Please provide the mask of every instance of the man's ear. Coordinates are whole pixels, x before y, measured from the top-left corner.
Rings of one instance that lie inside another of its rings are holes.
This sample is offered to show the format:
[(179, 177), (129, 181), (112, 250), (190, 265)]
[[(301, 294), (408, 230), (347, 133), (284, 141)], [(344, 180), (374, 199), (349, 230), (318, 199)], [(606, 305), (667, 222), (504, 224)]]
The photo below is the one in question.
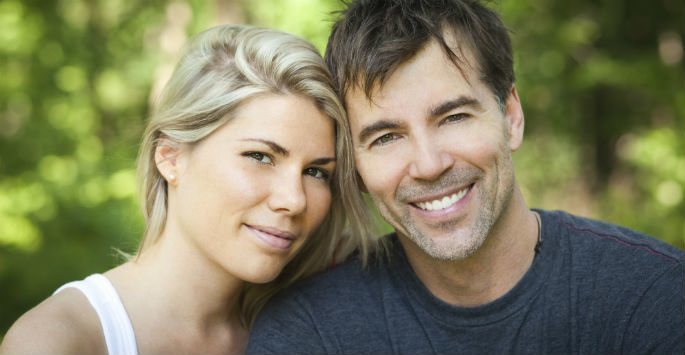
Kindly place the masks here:
[(161, 138), (155, 150), (155, 161), (157, 169), (167, 182), (168, 185), (175, 186), (177, 183), (179, 175), (179, 169), (178, 160), (180, 152), (180, 145), (166, 138)]
[(515, 85), (513, 85), (507, 99), (505, 109), (505, 119), (507, 120), (508, 130), (509, 144), (511, 151), (516, 151), (521, 146), (523, 139), (525, 124), (524, 114), (522, 109), (520, 100)]

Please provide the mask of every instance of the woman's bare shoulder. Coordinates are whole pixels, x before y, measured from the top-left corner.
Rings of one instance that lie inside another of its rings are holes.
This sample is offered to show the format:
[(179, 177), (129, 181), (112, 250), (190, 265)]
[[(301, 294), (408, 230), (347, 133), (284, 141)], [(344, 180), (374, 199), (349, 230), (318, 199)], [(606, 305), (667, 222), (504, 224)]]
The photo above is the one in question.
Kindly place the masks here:
[(67, 288), (50, 297), (23, 315), (14, 323), (5, 336), (0, 347), (0, 354), (72, 354), (79, 353), (98, 354), (107, 353), (102, 330), (98, 316), (88, 301), (85, 295), (75, 288)]

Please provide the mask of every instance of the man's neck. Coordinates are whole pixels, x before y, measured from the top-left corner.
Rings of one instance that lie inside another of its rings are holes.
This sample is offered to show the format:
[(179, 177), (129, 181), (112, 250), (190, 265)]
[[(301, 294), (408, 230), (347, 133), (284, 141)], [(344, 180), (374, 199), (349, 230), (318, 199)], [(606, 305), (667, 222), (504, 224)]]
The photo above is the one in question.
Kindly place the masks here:
[(527, 208), (519, 190), (515, 189), (509, 205), (498, 220), (480, 249), (466, 259), (457, 261), (443, 261), (433, 258), (413, 245), (411, 240), (399, 237), (407, 255), (408, 260), (418, 277), (435, 296), (447, 303), (460, 306), (471, 307), (485, 304), (500, 298), (517, 284), (532, 264), (539, 233), (536, 214)]

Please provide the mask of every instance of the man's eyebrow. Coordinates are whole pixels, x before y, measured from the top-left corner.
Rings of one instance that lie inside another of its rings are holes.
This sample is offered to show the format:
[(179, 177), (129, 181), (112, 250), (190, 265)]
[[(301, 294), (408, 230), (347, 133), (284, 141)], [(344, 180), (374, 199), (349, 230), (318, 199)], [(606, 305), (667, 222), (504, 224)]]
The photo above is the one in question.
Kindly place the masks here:
[(455, 99), (445, 101), (434, 107), (430, 111), (430, 117), (440, 116), (460, 107), (467, 106), (471, 106), (478, 110), (482, 110), (482, 106), (478, 100), (472, 97), (466, 96), (461, 96)]
[(380, 120), (366, 126), (362, 129), (358, 135), (359, 141), (360, 143), (364, 143), (371, 136), (377, 132), (387, 129), (394, 129), (400, 127), (400, 122), (393, 120)]
[(248, 138), (244, 139), (241, 139), (241, 141), (249, 141), (262, 143), (268, 146), (269, 146), (270, 149), (279, 154), (287, 157), (289, 155), (289, 151), (280, 145), (272, 141), (264, 139), (254, 138)]

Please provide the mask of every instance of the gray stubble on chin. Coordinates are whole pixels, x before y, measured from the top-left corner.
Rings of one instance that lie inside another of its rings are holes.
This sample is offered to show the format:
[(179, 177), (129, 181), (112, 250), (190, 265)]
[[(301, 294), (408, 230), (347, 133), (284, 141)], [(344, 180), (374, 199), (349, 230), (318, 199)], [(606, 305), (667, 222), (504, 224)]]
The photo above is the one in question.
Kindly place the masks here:
[[(489, 205), (485, 208), (481, 209), (468, 235), (460, 235), (440, 236), (441, 239), (446, 239), (444, 243), (437, 243), (430, 237), (424, 233), (422, 233), (415, 223), (411, 222), (404, 224), (409, 235), (407, 237), (413, 241), (417, 246), (430, 256), (439, 260), (448, 261), (453, 261), (462, 260), (470, 256), (481, 247), (484, 242), (493, 223), (493, 212)], [(454, 233), (458, 224), (463, 221), (448, 221), (435, 226), (435, 230), (440, 230), (447, 234)]]

